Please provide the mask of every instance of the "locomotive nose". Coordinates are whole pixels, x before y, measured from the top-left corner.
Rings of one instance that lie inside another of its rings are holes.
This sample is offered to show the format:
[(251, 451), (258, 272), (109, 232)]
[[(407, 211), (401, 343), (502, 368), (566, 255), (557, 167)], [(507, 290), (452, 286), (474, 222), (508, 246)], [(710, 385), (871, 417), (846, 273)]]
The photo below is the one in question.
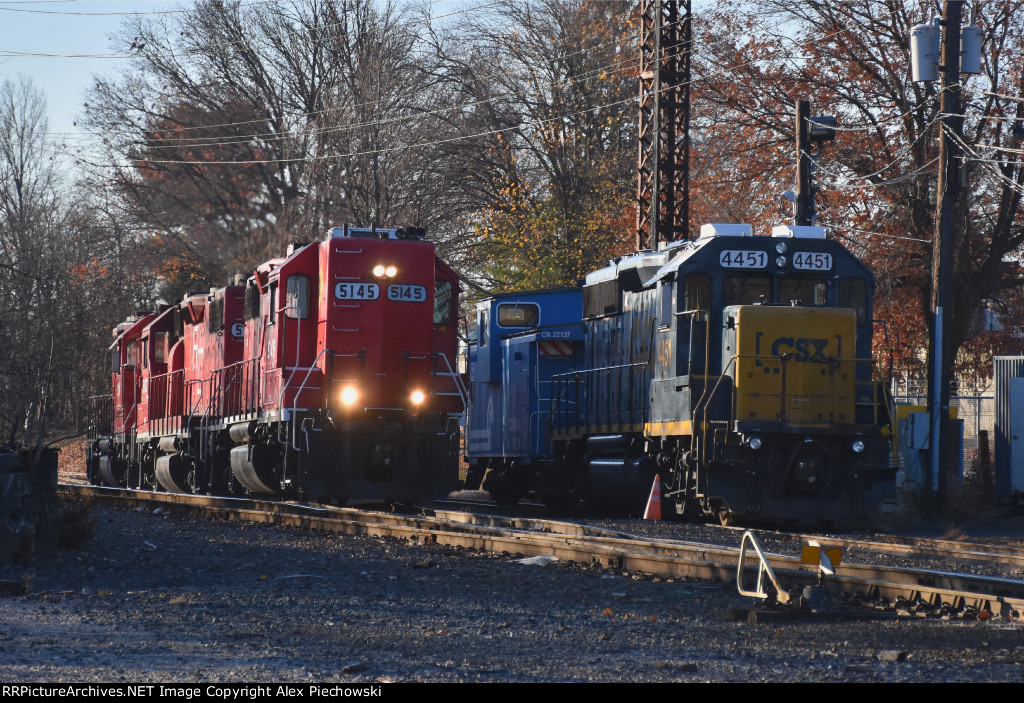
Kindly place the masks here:
[(391, 445), (386, 443), (376, 443), (371, 450), (370, 456), (371, 461), (375, 466), (386, 467), (390, 465), (393, 453), (393, 449)]
[(809, 458), (803, 458), (795, 462), (793, 468), (793, 476), (798, 482), (807, 486), (812, 486), (816, 483), (823, 468), (821, 461), (816, 458), (811, 457)]

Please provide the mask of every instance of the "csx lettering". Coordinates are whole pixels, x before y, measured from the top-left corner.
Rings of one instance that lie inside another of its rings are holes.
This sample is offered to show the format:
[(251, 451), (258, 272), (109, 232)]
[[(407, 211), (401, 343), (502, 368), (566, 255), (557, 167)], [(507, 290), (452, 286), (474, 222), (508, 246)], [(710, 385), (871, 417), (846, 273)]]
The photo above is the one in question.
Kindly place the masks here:
[(828, 339), (807, 338), (803, 337), (799, 338), (779, 337), (773, 341), (771, 347), (771, 354), (776, 357), (789, 356), (794, 360), (800, 362), (823, 362), (827, 360), (825, 353), (828, 343)]

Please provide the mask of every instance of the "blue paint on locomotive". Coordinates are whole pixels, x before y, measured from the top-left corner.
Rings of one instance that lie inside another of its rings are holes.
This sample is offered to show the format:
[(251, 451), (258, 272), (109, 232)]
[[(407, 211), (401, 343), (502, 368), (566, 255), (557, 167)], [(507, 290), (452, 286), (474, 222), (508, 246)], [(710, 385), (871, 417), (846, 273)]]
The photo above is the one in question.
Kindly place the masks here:
[[(540, 431), (545, 421), (540, 394), (549, 392), (551, 375), (569, 370), (576, 362), (572, 354), (549, 355), (540, 353), (540, 342), (565, 341), (577, 348), (581, 340), (582, 294), (579, 288), (502, 294), (477, 303), (477, 341), (470, 346), (468, 368), (471, 381), (471, 401), (467, 425), (467, 456), (471, 461), (484, 457), (527, 457), (537, 454), (547, 455), (546, 441)], [(543, 402), (550, 406), (550, 399), (546, 397)]]
[[(477, 305), (481, 343), (471, 351), (472, 403), (468, 424), (470, 473), (500, 502), (512, 502), (531, 492), (542, 498), (585, 497), (596, 505), (640, 510), (655, 471), (661, 474), (665, 497), (680, 514), (820, 520), (866, 517), (895, 489), (888, 431), (891, 409), (871, 358), (873, 277), (869, 269), (838, 242), (826, 239), (822, 229), (777, 228), (772, 237), (716, 234), (626, 256), (588, 275), (579, 289), (498, 296)], [(763, 356), (782, 371), (790, 363), (793, 373), (759, 385), (746, 376)], [(571, 345), (560, 357), (539, 352), (545, 330), (564, 330)], [(782, 340), (793, 338), (792, 347), (760, 349), (757, 323)], [(744, 352), (740, 351), (739, 316), (747, 321)], [(815, 365), (813, 378), (799, 369), (799, 361)], [(836, 329), (807, 329), (814, 319)], [(737, 416), (737, 400), (743, 401), (746, 415)], [(562, 304), (560, 319), (547, 307)], [(800, 355), (801, 345), (816, 352)]]
[(502, 385), (504, 428), (502, 435), (502, 457), (515, 457), (527, 465), (536, 459), (551, 457), (551, 449), (548, 427), (554, 395), (554, 377), (575, 370), (582, 360), (584, 329), (578, 322), (571, 325), (562, 325), (502, 340), (501, 356), (504, 372)]

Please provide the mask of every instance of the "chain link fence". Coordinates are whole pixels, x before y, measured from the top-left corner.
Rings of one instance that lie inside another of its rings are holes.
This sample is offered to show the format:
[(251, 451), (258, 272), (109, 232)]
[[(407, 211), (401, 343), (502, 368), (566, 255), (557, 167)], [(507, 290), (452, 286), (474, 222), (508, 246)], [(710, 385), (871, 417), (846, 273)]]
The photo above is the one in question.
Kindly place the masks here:
[[(965, 484), (970, 484), (977, 480), (980, 457), (979, 435), (983, 431), (988, 432), (990, 452), (994, 435), (995, 409), (994, 389), (991, 383), (974, 387), (960, 387), (960, 394), (950, 397), (951, 418), (955, 407), (955, 417), (963, 421), (963, 468)], [(900, 385), (895, 390), (893, 397), (896, 404), (918, 406), (923, 410), (927, 409), (929, 400), (926, 386), (922, 384)]]

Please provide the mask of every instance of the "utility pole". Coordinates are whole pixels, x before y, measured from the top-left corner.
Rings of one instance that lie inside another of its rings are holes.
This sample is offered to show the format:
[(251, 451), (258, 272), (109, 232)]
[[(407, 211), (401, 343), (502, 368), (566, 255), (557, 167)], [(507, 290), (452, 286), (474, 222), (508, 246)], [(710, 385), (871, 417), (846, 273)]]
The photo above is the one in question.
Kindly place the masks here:
[(817, 218), (815, 202), (815, 197), (818, 189), (813, 185), (813, 174), (824, 143), (835, 138), (836, 116), (810, 116), (810, 101), (797, 99), (796, 104), (796, 114), (795, 135), (797, 166), (796, 192), (793, 198), (794, 210), (794, 226), (813, 226)]
[(690, 74), (692, 41), (690, 0), (640, 0), (641, 50), (640, 120), (636, 243), (638, 250), (658, 248), (659, 243), (689, 238), (689, 168)]
[(814, 208), (814, 195), (812, 191), (810, 147), (810, 101), (797, 99), (796, 104), (796, 139), (797, 175), (794, 225), (800, 226), (809, 226), (813, 224), (812, 219)]
[(932, 315), (932, 334), (929, 357), (929, 383), (931, 432), (929, 488), (935, 496), (939, 508), (944, 507), (947, 495), (948, 463), (947, 441), (952, 361), (949, 340), (949, 319), (952, 314), (953, 256), (953, 239), (959, 223), (958, 208), (961, 198), (961, 158), (959, 141), (962, 137), (963, 120), (961, 116), (960, 53), (963, 0), (945, 0), (941, 28), (940, 70), (942, 75), (941, 106), (942, 120), (940, 124), (938, 194), (936, 229), (933, 245), (931, 311)]

